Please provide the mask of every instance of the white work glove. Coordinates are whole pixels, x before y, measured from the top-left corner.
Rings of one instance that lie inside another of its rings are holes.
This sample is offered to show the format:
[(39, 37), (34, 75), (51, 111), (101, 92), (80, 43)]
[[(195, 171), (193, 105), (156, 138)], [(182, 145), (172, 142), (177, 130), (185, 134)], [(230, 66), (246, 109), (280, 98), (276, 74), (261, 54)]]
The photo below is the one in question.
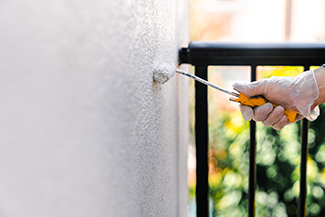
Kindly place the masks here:
[(288, 122), (287, 117), (283, 114), (285, 109), (292, 110), (298, 112), (296, 121), (305, 117), (309, 120), (315, 120), (319, 115), (319, 107), (314, 105), (315, 100), (319, 97), (319, 91), (313, 69), (302, 73), (295, 77), (274, 77), (254, 82), (248, 84), (238, 83), (233, 84), (234, 89), (244, 94), (248, 97), (259, 95), (263, 95), (267, 100), (279, 106), (274, 109), (271, 103), (267, 103), (262, 106), (256, 108), (252, 108), (244, 105), (240, 105), (243, 118), (248, 121), (252, 119), (256, 121), (262, 121), (263, 124), (267, 126), (273, 126), (274, 129), (278, 130), (283, 128)]

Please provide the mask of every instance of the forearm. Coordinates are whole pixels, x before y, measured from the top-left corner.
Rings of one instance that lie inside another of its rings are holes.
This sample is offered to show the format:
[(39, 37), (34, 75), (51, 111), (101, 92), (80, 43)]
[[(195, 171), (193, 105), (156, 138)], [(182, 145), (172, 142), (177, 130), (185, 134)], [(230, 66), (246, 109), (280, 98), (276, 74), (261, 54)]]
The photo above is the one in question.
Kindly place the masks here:
[(314, 107), (321, 104), (325, 102), (325, 68), (323, 67), (320, 68), (315, 70), (315, 76), (319, 90), (319, 97), (316, 99), (313, 107)]

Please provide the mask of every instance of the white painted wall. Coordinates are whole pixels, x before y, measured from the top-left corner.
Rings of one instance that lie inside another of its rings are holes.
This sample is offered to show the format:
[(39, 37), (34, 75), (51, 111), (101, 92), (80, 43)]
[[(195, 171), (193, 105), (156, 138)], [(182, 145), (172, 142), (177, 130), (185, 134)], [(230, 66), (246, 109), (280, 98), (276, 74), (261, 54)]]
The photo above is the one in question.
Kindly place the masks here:
[(0, 4), (0, 190), (0, 217), (7, 217), (89, 217), (185, 216), (187, 212), (187, 177), (186, 164), (188, 137), (188, 106), (187, 79), (176, 75), (165, 85), (154, 85), (152, 74), (155, 64), (167, 60), (177, 63), (177, 50), (188, 43), (188, 0), (117, 0), (113, 1), (95, 0), (50, 1), (32, 0), (2, 0)]

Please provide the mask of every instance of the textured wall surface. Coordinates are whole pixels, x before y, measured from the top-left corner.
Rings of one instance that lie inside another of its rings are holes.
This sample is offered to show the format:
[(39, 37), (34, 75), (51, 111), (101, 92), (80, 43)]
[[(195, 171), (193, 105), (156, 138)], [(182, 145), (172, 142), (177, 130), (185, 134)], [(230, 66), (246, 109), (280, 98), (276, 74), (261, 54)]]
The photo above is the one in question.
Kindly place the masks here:
[(38, 0), (22, 1), (2, 0), (0, 4), (0, 172), (0, 217), (7, 217), (83, 217), (178, 216), (186, 216), (187, 189), (186, 164), (188, 137), (187, 79), (176, 75), (167, 83), (162, 85), (153, 84), (152, 73), (155, 65), (167, 60), (177, 64), (177, 50), (188, 43), (188, 0), (122, 0), (108, 1), (100, 0), (44, 1)]

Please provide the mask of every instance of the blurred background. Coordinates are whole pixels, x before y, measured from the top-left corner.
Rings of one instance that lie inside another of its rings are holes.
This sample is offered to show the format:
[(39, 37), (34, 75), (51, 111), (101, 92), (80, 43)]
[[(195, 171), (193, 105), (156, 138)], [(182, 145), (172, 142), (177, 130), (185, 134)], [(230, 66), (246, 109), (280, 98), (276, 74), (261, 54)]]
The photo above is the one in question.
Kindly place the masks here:
[[(301, 0), (190, 0), (190, 41), (261, 42), (316, 42), (325, 40), (325, 1), (321, 0), (306, 1)], [(209, 165), (210, 205), (211, 216), (247, 216), (248, 166), (248, 145), (249, 135), (248, 122), (243, 120), (237, 104), (229, 101), (227, 95), (209, 88)], [(299, 192), (300, 136), (300, 121), (278, 132), (257, 123), (257, 151), (256, 155), (257, 169), (256, 216), (296, 216)], [(307, 192), (307, 216), (325, 216), (325, 199), (324, 195), (325, 185), (325, 115), (310, 123), (308, 146), (309, 150), (307, 176), (308, 187)], [(250, 67), (245, 66), (219, 67), (209, 67), (208, 81), (231, 90), (233, 82), (249, 82)], [(189, 217), (196, 216), (195, 199), (195, 164), (194, 119), (194, 81), (190, 81), (190, 105), (191, 143), (189, 147), (188, 168), (189, 200), (188, 211)], [(274, 76), (295, 76), (303, 71), (303, 67), (279, 66), (258, 66), (258, 79)], [(194, 73), (193, 67), (190, 73)], [(320, 110), (324, 110), (323, 105)]]

